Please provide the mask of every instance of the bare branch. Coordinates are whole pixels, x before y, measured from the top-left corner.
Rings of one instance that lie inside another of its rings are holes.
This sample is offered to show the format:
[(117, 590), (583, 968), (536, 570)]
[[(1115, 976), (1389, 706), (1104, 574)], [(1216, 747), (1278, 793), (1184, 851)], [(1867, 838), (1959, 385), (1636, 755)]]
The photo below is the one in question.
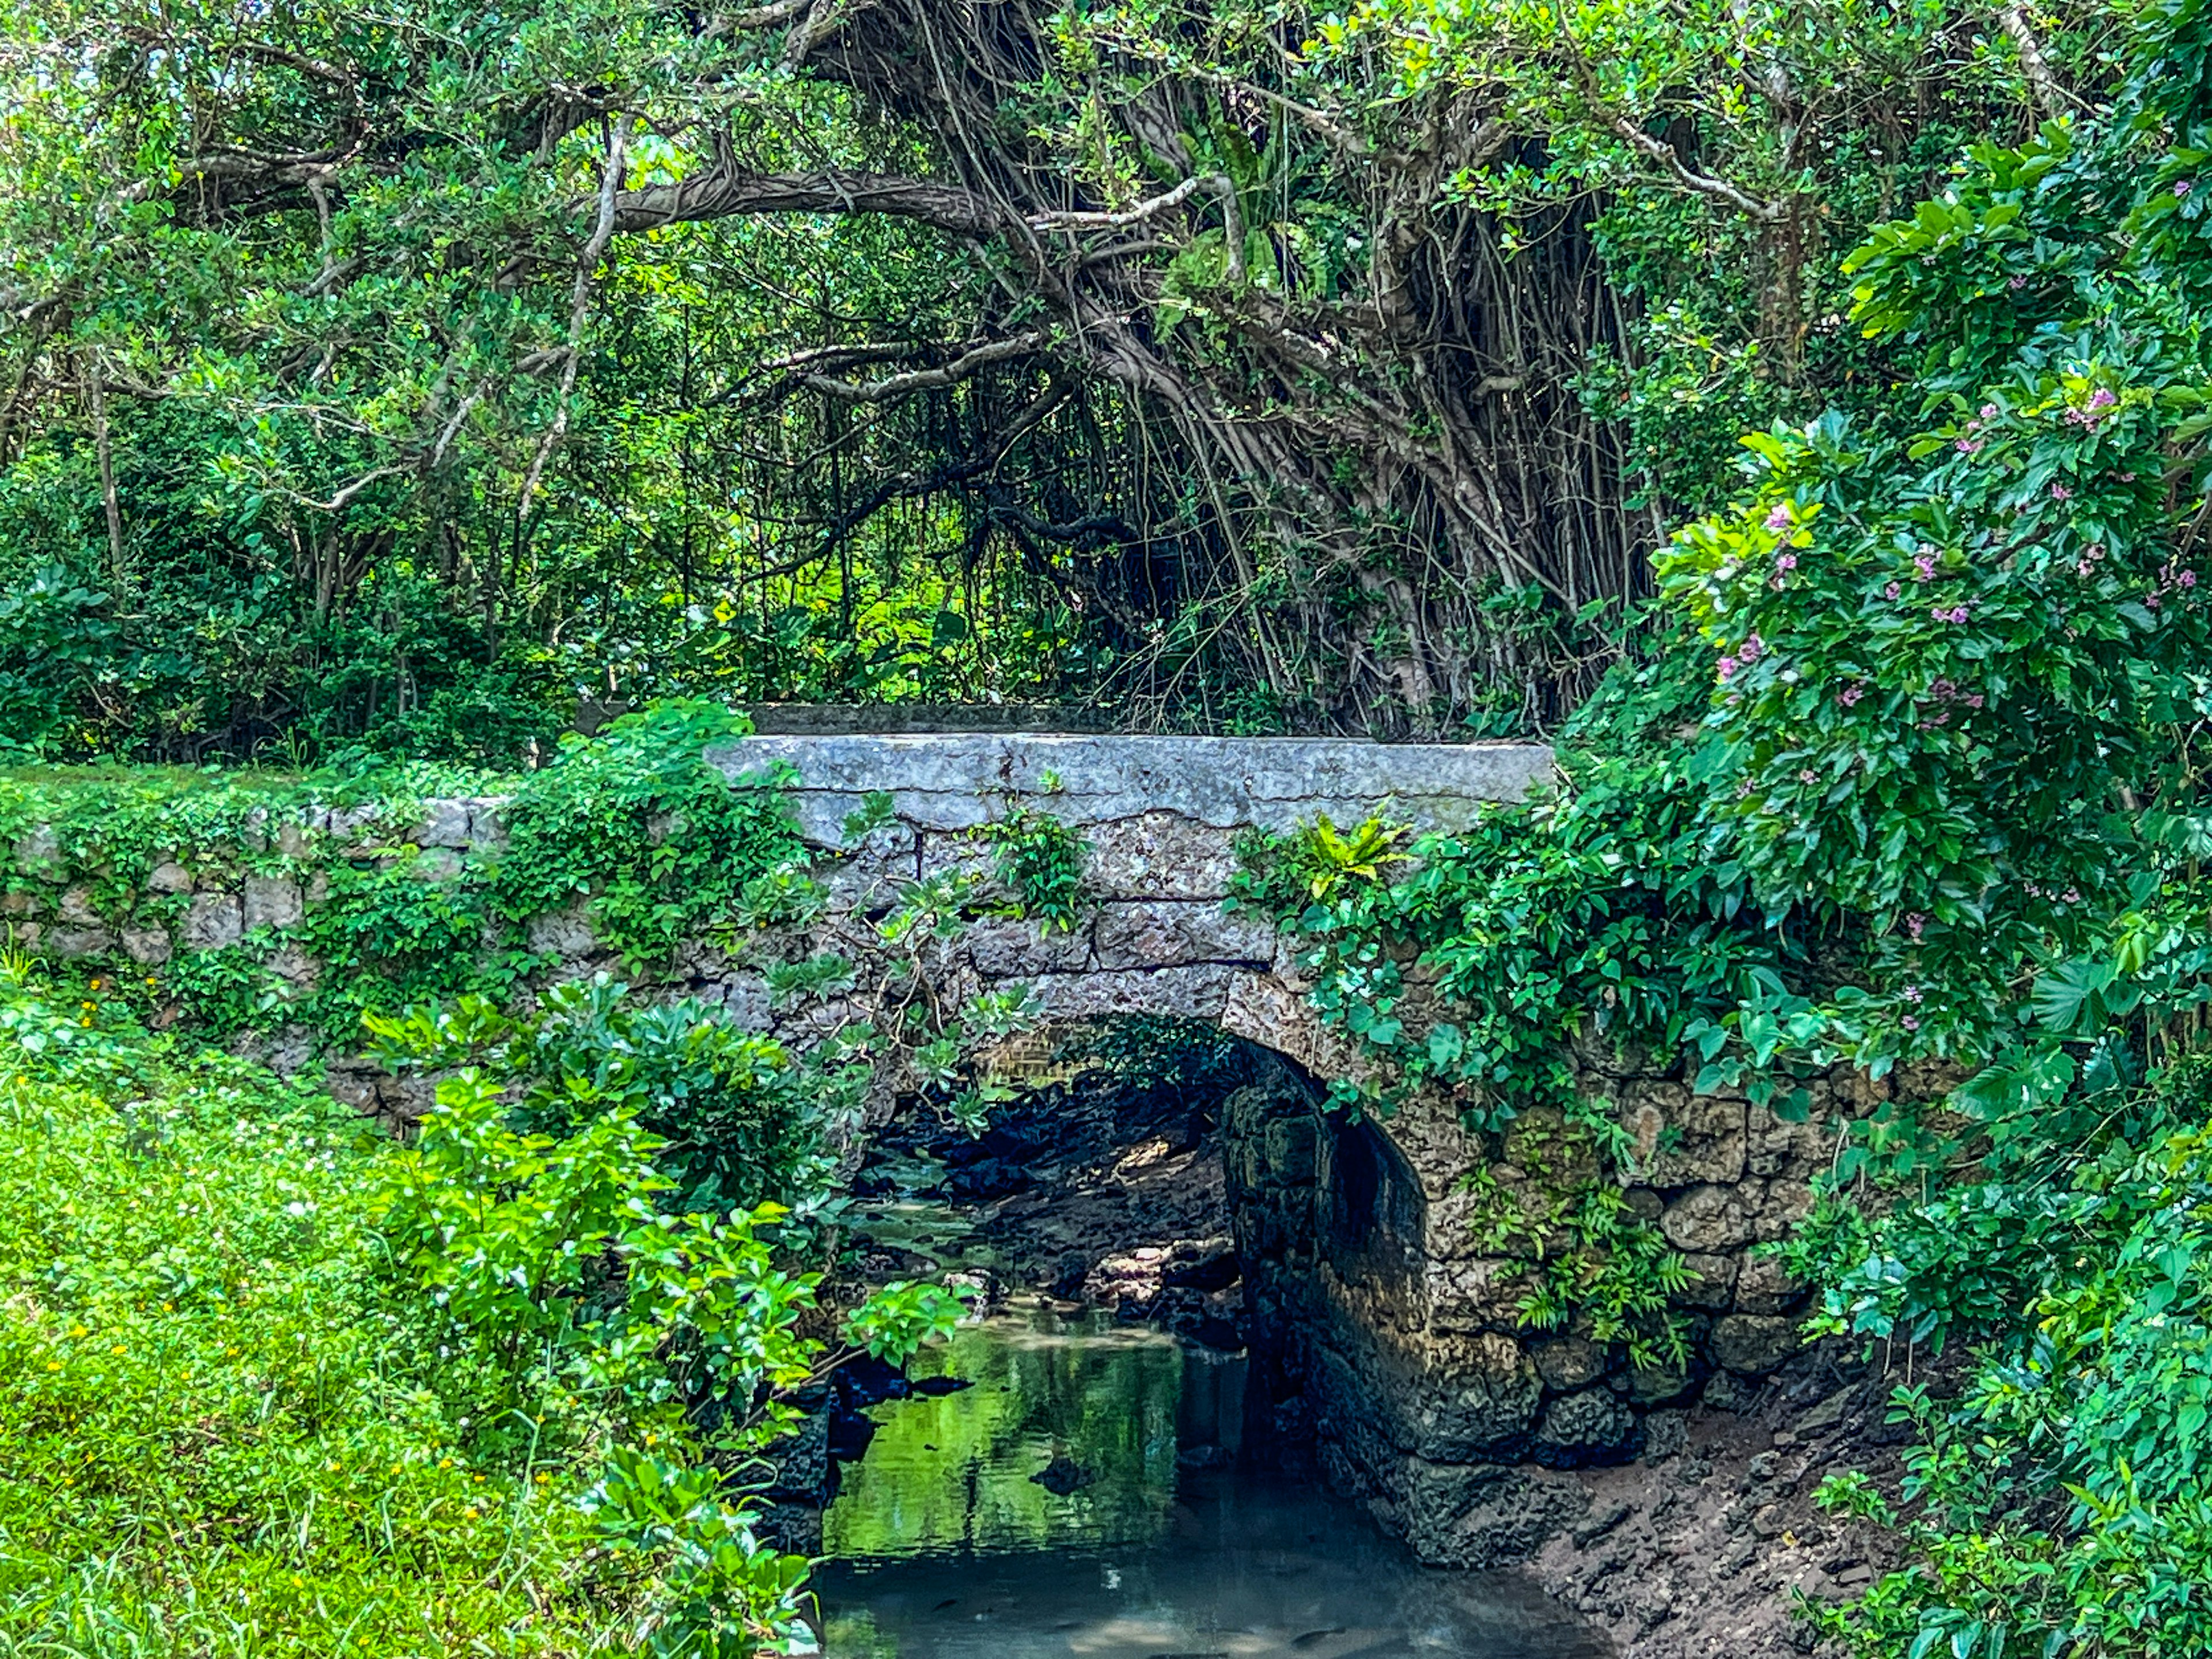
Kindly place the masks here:
[(965, 380), (991, 364), (1031, 355), (1048, 343), (1050, 336), (1042, 329), (977, 346), (942, 366), (888, 377), (873, 382), (855, 383), (818, 374), (805, 375), (802, 384), (811, 390), (845, 400), (875, 404), (925, 391), (944, 389)]
[(597, 221), (592, 233), (578, 260), (556, 416), (535, 453), (518, 498), (517, 520), (527, 522), (532, 500), (544, 466), (567, 429), (574, 387), (582, 356), (582, 344), (595, 273), (615, 231), (617, 198), (625, 165), (627, 133), (622, 122), (610, 123)]
[(1123, 211), (1053, 212), (1036, 215), (1027, 221), (1031, 228), (1040, 231), (1119, 228), (1139, 223), (1182, 204), (1201, 188), (1217, 187), (1228, 182), (1216, 175), (1193, 175), (1167, 191)]
[(801, 213), (880, 213), (912, 219), (957, 234), (981, 237), (1000, 231), (1006, 222), (999, 210), (981, 196), (959, 186), (927, 180), (830, 168), (804, 173), (753, 174), (717, 167), (673, 184), (654, 185), (617, 191), (614, 227), (618, 233), (634, 233), (668, 224), (754, 214)]
[(2014, 0), (2007, 0), (1996, 9), (2001, 27), (2015, 50), (2038, 112), (2048, 120), (2061, 118), (2072, 100), (2058, 82), (2025, 15), (2024, 8)]
[(1692, 192), (1726, 203), (1748, 216), (1763, 222), (1776, 222), (1784, 216), (1784, 204), (1755, 198), (1728, 180), (1697, 172), (1686, 165), (1673, 145), (1648, 133), (1627, 116), (1614, 116), (1613, 123), (1613, 131), (1638, 152), (1666, 169), (1680, 186)]

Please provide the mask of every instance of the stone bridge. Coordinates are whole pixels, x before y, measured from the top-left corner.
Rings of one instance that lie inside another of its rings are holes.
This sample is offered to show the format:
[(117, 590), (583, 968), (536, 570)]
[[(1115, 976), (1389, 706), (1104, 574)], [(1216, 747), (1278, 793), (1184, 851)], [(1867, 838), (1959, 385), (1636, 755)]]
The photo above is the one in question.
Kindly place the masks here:
[(846, 820), (873, 794), (889, 795), (895, 821), (819, 871), (836, 906), (848, 911), (887, 907), (900, 884), (944, 870), (990, 866), (975, 831), (1019, 799), (1068, 824), (1087, 842), (1088, 917), (1071, 933), (1045, 933), (1019, 919), (979, 922), (963, 936), (958, 950), (981, 984), (1017, 980), (1033, 988), (1048, 1019), (1146, 1013), (1204, 1018), (1274, 1048), (1312, 1041), (1287, 1030), (1275, 931), (1259, 918), (1224, 913), (1238, 836), (1248, 830), (1288, 830), (1322, 815), (1346, 826), (1380, 811), (1423, 829), (1463, 827), (1484, 803), (1516, 801), (1551, 771), (1550, 750), (1536, 744), (1390, 745), (1347, 739), (957, 734), (754, 737), (711, 751), (709, 758), (733, 776), (783, 764), (797, 774), (794, 798), (802, 833), (825, 853), (844, 848)]
[[(780, 763), (793, 769), (802, 832), (826, 854), (818, 873), (847, 916), (888, 908), (900, 884), (945, 870), (990, 867), (975, 830), (1020, 799), (1077, 828), (1089, 842), (1087, 919), (1065, 934), (1013, 919), (976, 923), (949, 948), (956, 994), (1018, 980), (1032, 988), (1049, 1022), (1150, 1013), (1210, 1020), (1266, 1051), (1261, 1078), (1221, 1103), (1224, 1162), (1261, 1382), (1288, 1431), (1312, 1435), (1324, 1470), (1433, 1564), (1480, 1566), (1515, 1559), (1580, 1515), (1589, 1489), (1558, 1471), (1626, 1459), (1680, 1426), (1658, 1416), (1698, 1397), (1745, 1402), (1794, 1352), (1799, 1291), (1749, 1247), (1782, 1237), (1810, 1203), (1807, 1181), (1832, 1149), (1826, 1121), (1868, 1109), (1886, 1088), (1846, 1074), (1814, 1081), (1812, 1121), (1784, 1124), (1736, 1092), (1695, 1096), (1673, 1057), (1578, 1056), (1583, 1091), (1615, 1114), (1648, 1154), (1626, 1197), (1686, 1256), (1693, 1277), (1677, 1301), (1695, 1347), (1686, 1367), (1641, 1370), (1582, 1323), (1535, 1332), (1520, 1316), (1527, 1265), (1484, 1251), (1462, 1181), (1484, 1164), (1509, 1182), (1533, 1179), (1550, 1123), (1525, 1119), (1498, 1145), (1462, 1131), (1452, 1101), (1418, 1099), (1382, 1122), (1328, 1111), (1323, 1085), (1357, 1063), (1307, 1006), (1292, 959), (1263, 919), (1223, 911), (1242, 830), (1291, 829), (1323, 814), (1346, 826), (1379, 811), (1425, 829), (1462, 827), (1486, 803), (1520, 800), (1551, 775), (1550, 750), (1533, 744), (1389, 745), (1347, 740), (944, 733), (751, 737), (709, 756), (733, 777)], [(843, 825), (872, 794), (889, 794), (893, 820), (848, 848)], [(1607, 1179), (1591, 1168), (1555, 1173), (1559, 1182)]]

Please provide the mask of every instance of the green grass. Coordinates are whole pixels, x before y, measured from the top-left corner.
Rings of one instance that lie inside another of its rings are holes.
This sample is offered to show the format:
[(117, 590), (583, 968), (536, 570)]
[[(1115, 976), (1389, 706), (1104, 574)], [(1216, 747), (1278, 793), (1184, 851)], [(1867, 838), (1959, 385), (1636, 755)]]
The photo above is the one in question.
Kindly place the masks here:
[(601, 1646), (609, 1599), (586, 1601), (575, 1504), (582, 1460), (548, 1450), (513, 1389), (470, 1353), (445, 1351), (412, 1293), (383, 1272), (383, 1244), (368, 1219), (383, 1149), (343, 1109), (250, 1066), (103, 1026), (107, 1011), (64, 1007), (0, 982), (0, 1659), (76, 1656), (370, 1656), (572, 1654)]

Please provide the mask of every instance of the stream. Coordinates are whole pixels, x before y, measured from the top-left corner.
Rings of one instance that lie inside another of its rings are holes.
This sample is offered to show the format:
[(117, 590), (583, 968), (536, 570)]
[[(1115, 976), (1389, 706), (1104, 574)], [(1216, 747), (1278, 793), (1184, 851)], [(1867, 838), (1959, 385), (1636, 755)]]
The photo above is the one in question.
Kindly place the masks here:
[(877, 1433), (823, 1518), (825, 1564), (817, 1577), (831, 1659), (1600, 1659), (1610, 1650), (1513, 1577), (1426, 1571), (1349, 1505), (1240, 1461), (1244, 1361), (1145, 1327), (1040, 1302), (1013, 1305), (916, 1358), (912, 1376), (953, 1378), (968, 1386), (872, 1407)]

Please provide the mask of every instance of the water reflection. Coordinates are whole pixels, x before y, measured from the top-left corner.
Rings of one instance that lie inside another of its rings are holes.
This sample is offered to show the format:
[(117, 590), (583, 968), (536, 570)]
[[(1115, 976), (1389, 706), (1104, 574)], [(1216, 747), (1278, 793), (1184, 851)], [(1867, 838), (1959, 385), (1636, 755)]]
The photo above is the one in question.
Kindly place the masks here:
[(1162, 1535), (1175, 1494), (1178, 1413), (1187, 1368), (1201, 1368), (1171, 1337), (1090, 1314), (1063, 1316), (1042, 1309), (969, 1327), (915, 1359), (909, 1375), (957, 1376), (975, 1385), (960, 1392), (873, 1407), (879, 1427), (862, 1462), (845, 1471), (841, 1494), (823, 1516), (824, 1550), (844, 1560), (1000, 1553), (1143, 1542)]
[(837, 1559), (817, 1576), (831, 1659), (1597, 1659), (1607, 1651), (1515, 1579), (1425, 1571), (1351, 1509), (1306, 1486), (1235, 1468), (1242, 1365), (1149, 1331), (1037, 1310), (969, 1328), (915, 1368), (973, 1381), (965, 1391), (878, 1407), (878, 1434), (824, 1518), (825, 1547)]

